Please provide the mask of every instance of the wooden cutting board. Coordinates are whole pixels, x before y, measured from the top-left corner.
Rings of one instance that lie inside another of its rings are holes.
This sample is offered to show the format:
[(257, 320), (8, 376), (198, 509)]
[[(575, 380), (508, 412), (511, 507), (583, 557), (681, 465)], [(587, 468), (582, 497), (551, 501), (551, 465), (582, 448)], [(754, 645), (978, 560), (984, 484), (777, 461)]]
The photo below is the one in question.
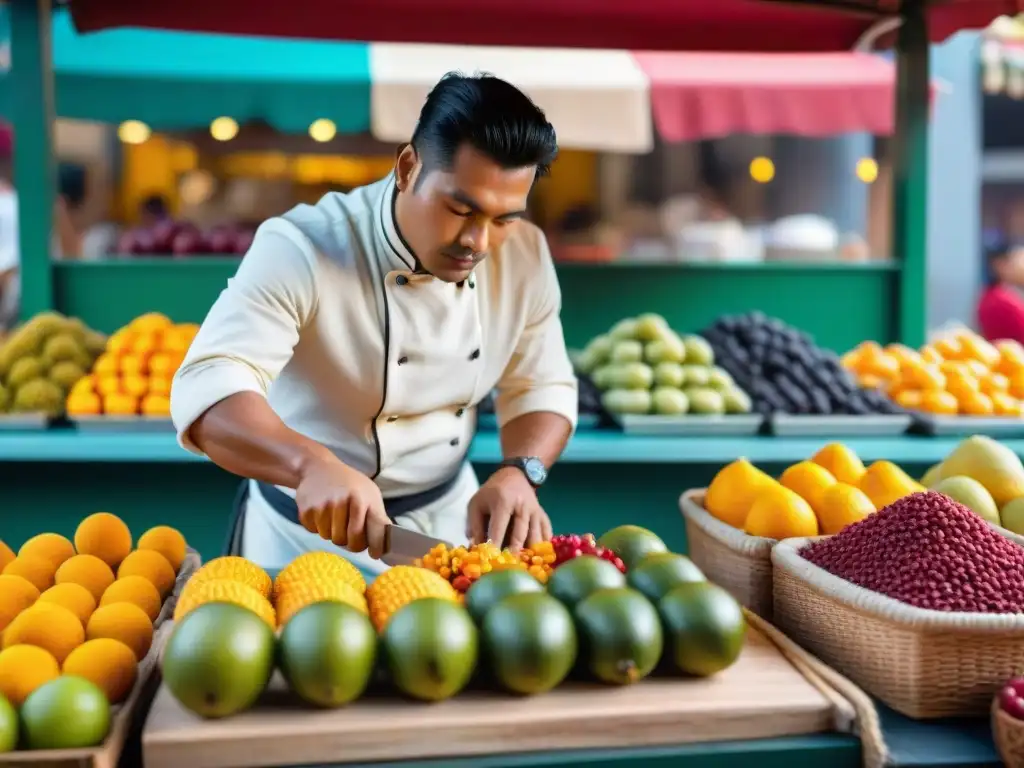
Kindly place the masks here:
[(493, 692), (468, 691), (451, 700), (436, 704), (411, 703), (390, 692), (364, 698), (347, 708), (325, 711), (303, 706), (285, 692), (282, 680), (276, 679), (257, 708), (223, 720), (203, 720), (182, 708), (163, 685), (157, 694), (142, 735), (145, 768), (249, 768), (511, 753), (527, 751), (619, 747), (775, 737), (832, 731), (832, 709), (829, 701), (787, 662), (769, 641), (750, 627), (744, 651), (735, 665), (716, 677), (702, 680), (648, 679), (636, 685), (623, 688), (574, 683), (538, 697), (520, 698)]

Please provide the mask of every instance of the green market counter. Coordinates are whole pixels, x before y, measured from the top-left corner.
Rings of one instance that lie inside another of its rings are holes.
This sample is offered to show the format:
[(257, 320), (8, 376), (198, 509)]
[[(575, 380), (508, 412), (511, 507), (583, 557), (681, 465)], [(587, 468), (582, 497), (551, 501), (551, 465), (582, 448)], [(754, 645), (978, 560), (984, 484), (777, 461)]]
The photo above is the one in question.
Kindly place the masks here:
[[(65, 428), (42, 431), (0, 431), (0, 487), (4, 496), (2, 538), (12, 546), (45, 529), (70, 535), (82, 517), (96, 510), (114, 511), (138, 532), (157, 523), (178, 526), (205, 559), (220, 554), (238, 480), (205, 460), (182, 450), (170, 433), (87, 433)], [(627, 521), (642, 524), (658, 533), (674, 548), (685, 549), (685, 533), (678, 509), (678, 496), (688, 488), (705, 486), (721, 466), (742, 455), (773, 471), (812, 455), (826, 440), (776, 437), (718, 438), (641, 437), (597, 430), (578, 432), (542, 492), (542, 499), (558, 531), (602, 531)], [(865, 461), (891, 459), (918, 476), (953, 449), (956, 439), (903, 436), (895, 438), (852, 438), (844, 441)], [(470, 457), (483, 477), (501, 460), (497, 433), (481, 431), (472, 445)], [(1024, 440), (1004, 441), (1017, 453), (1024, 453)]]

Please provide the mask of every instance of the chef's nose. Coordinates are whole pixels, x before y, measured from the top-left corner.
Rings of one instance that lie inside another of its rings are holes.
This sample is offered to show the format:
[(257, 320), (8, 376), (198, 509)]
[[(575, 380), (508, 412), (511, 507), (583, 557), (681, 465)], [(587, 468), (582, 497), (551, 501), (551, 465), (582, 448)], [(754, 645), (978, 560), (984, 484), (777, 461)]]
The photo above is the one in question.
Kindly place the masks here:
[(460, 241), (460, 245), (478, 254), (488, 251), (488, 227), (485, 222), (471, 221), (466, 224), (461, 234)]

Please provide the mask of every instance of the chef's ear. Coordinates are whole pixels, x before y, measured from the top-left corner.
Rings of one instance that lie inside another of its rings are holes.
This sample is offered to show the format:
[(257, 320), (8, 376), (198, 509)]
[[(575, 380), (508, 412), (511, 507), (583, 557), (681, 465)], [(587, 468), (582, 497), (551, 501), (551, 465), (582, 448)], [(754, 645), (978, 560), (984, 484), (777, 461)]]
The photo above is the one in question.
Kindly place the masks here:
[(397, 188), (402, 192), (411, 191), (414, 184), (417, 170), (420, 164), (418, 156), (412, 144), (408, 143), (399, 147), (397, 151), (395, 170)]

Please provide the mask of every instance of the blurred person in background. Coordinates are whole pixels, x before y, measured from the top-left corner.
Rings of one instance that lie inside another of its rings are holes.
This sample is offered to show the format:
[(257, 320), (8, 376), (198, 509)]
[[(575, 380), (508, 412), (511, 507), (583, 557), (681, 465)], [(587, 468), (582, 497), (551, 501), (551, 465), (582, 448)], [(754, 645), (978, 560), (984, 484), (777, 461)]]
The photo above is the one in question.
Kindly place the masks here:
[(1021, 292), (1024, 287), (1024, 246), (1002, 244), (989, 248), (987, 256), (989, 283), (980, 299), (977, 311), (979, 327), (984, 337), (990, 341), (1006, 339), (1024, 343), (1024, 299)]

